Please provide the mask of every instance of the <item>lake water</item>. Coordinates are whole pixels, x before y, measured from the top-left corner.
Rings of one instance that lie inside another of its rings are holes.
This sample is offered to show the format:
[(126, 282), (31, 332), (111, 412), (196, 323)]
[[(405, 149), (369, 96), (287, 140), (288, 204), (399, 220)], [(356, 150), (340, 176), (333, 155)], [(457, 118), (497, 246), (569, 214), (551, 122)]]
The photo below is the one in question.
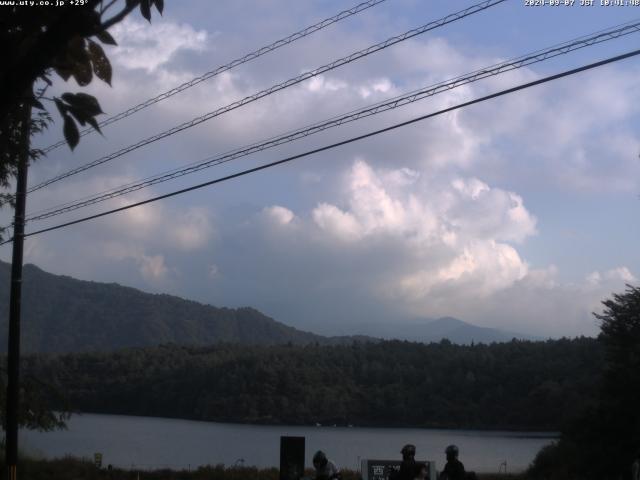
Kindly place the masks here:
[(111, 464), (119, 467), (137, 469), (171, 468), (180, 469), (194, 469), (201, 465), (222, 463), (226, 465), (241, 464), (262, 467), (279, 466), (279, 436), (286, 435), (306, 437), (306, 464), (310, 466), (313, 453), (320, 448), (341, 468), (358, 469), (360, 458), (400, 459), (400, 449), (406, 442), (417, 445), (417, 460), (435, 460), (437, 469), (443, 468), (444, 448), (451, 443), (460, 447), (460, 458), (467, 469), (482, 472), (497, 472), (501, 463), (506, 461), (509, 472), (521, 471), (527, 467), (539, 449), (553, 440), (554, 434), (422, 429), (273, 426), (240, 425), (158, 418), (109, 415), (84, 414), (73, 416), (68, 423), (68, 430), (44, 433), (24, 431), (20, 435), (20, 449), (31, 454), (51, 458), (69, 455), (92, 458), (95, 452), (103, 453), (103, 465)]

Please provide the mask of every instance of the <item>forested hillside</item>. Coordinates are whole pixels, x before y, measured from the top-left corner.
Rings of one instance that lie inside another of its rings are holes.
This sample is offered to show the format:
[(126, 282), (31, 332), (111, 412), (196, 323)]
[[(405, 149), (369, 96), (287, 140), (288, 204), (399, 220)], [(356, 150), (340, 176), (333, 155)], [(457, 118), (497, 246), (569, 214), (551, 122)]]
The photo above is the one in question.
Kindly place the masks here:
[[(70, 277), (53, 275), (31, 265), (25, 265), (22, 304), (22, 349), (27, 352), (74, 352), (98, 350), (102, 351), (137, 346), (153, 346), (168, 342), (192, 345), (208, 345), (219, 342), (227, 342), (270, 345), (290, 342), (299, 343), (340, 341), (301, 331), (278, 322), (252, 308), (217, 308), (169, 295), (151, 294), (120, 285), (77, 280)], [(6, 347), (10, 270), (9, 264), (0, 261), (0, 351), (6, 351)]]
[(395, 341), (344, 346), (243, 346), (221, 345), (204, 348), (169, 346), (127, 350), (110, 354), (40, 355), (26, 358), (25, 372), (53, 382), (67, 396), (72, 408), (86, 412), (143, 415), (235, 422), (303, 424), (404, 425), (408, 426), (556, 430), (591, 400), (602, 360), (601, 348), (595, 339), (581, 339), (534, 342), (517, 341), (488, 345), (458, 346), (445, 341), (428, 345)]
[[(524, 338), (521, 334), (471, 325), (455, 318), (420, 319), (405, 323), (400, 319), (390, 319), (382, 327), (368, 324), (365, 319), (354, 319), (355, 323), (362, 322), (360, 330), (374, 336), (355, 335), (327, 337), (296, 329), (270, 318), (254, 308), (220, 308), (164, 294), (152, 294), (120, 285), (78, 280), (70, 277), (48, 273), (33, 265), (24, 265), (22, 327), (22, 349), (26, 352), (41, 353), (45, 352), (58, 353), (101, 351), (112, 351), (128, 347), (143, 347), (169, 343), (194, 346), (205, 346), (217, 343), (235, 343), (253, 345), (299, 344), (318, 343), (326, 345), (349, 344), (353, 341), (376, 341), (376, 337), (407, 339), (426, 342), (436, 341), (445, 338), (457, 343), (508, 341), (513, 338)], [(0, 261), (0, 352), (6, 351), (6, 343), (9, 293), (10, 265)]]

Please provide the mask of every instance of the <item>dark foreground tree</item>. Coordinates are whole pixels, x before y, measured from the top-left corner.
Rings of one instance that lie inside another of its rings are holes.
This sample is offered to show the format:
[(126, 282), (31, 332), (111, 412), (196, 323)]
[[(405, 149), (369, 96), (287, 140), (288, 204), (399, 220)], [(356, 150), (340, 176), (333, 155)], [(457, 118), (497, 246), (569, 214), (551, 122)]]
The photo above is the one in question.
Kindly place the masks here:
[[(112, 68), (101, 44), (116, 45), (115, 41), (108, 32), (109, 28), (122, 20), (138, 7), (145, 18), (150, 21), (152, 5), (162, 14), (163, 0), (85, 0), (58, 6), (32, 6), (19, 4), (0, 6), (0, 49), (2, 53), (0, 68), (0, 189), (6, 189), (17, 173), (17, 160), (25, 149), (29, 149), (29, 160), (34, 161), (42, 156), (42, 152), (24, 145), (25, 105), (38, 111), (31, 121), (30, 136), (40, 132), (52, 121), (48, 111), (54, 106), (62, 117), (64, 138), (72, 149), (79, 143), (78, 123), (82, 127), (89, 125), (99, 130), (96, 116), (103, 113), (97, 98), (82, 92), (65, 93), (57, 97), (47, 97), (46, 92), (56, 74), (66, 81), (73, 78), (80, 87), (86, 86), (96, 77), (110, 85), (112, 76)], [(13, 205), (13, 195), (0, 192), (0, 207), (6, 204)]]
[[(112, 68), (100, 43), (115, 45), (115, 41), (108, 32), (109, 28), (122, 20), (137, 7), (149, 22), (153, 5), (162, 14), (163, 0), (83, 0), (76, 2), (45, 2), (49, 5), (29, 5), (25, 1), (0, 6), (0, 48), (2, 52), (0, 63), (0, 189), (7, 189), (14, 177), (25, 179), (28, 163), (41, 157), (43, 152), (30, 147), (30, 137), (46, 128), (51, 121), (49, 111), (54, 105), (62, 118), (64, 138), (72, 149), (79, 143), (79, 126), (89, 125), (99, 131), (99, 126), (96, 117), (103, 112), (97, 98), (82, 92), (64, 93), (58, 97), (46, 97), (46, 91), (52, 84), (52, 76), (56, 75), (66, 81), (73, 77), (79, 87), (87, 86), (96, 77), (107, 83), (111, 84)], [(23, 382), (19, 391), (13, 390), (20, 397), (18, 415), (9, 418), (28, 428), (49, 429), (63, 424), (64, 417), (49, 411), (43, 393), (45, 383), (29, 379)], [(9, 356), (9, 384), (18, 385), (16, 365), (20, 355)], [(0, 207), (6, 204), (14, 205), (15, 196), (0, 191)], [(21, 208), (16, 208), (16, 219), (24, 216), (24, 201)], [(15, 431), (16, 424), (10, 421), (9, 430)], [(13, 345), (19, 345), (19, 336), (13, 338)], [(12, 394), (8, 397), (15, 403), (17, 397)], [(0, 402), (5, 403), (6, 397), (0, 394)], [(19, 230), (16, 236), (21, 243)], [(0, 228), (0, 240), (4, 231)], [(32, 108), (38, 112), (32, 115)]]
[(640, 449), (640, 288), (628, 285), (625, 293), (613, 295), (613, 299), (604, 301), (605, 310), (602, 315), (595, 315), (601, 322), (601, 334), (599, 340), (605, 345), (606, 359), (603, 387), (601, 392), (600, 419), (606, 421), (602, 433), (604, 444), (602, 450), (606, 457), (603, 461), (614, 474), (628, 474), (635, 455)]
[(555, 445), (542, 450), (537, 457), (531, 470), (532, 475), (539, 478), (629, 479), (634, 458), (640, 449), (640, 288), (628, 285), (623, 294), (614, 294), (612, 299), (603, 301), (604, 309), (603, 314), (593, 314), (600, 322), (601, 333), (598, 338), (605, 350), (605, 363), (597, 404), (564, 431), (561, 440)]
[[(31, 430), (48, 431), (67, 427), (65, 421), (70, 417), (70, 409), (61, 388), (48, 379), (44, 380), (33, 375), (25, 375), (22, 380), (22, 387), (20, 391), (20, 403), (19, 422), (20, 426)], [(0, 423), (4, 430), (6, 426), (5, 409), (7, 376), (4, 367), (0, 372), (0, 418)], [(59, 407), (55, 410), (51, 409), (53, 404)]]

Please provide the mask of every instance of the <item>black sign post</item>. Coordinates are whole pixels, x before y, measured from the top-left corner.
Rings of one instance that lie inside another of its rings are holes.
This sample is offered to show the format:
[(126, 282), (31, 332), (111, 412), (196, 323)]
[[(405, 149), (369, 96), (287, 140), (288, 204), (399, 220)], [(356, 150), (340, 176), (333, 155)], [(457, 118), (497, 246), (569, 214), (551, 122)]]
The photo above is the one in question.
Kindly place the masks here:
[(300, 480), (304, 473), (305, 455), (305, 437), (299, 437), (281, 436), (280, 447), (280, 480)]

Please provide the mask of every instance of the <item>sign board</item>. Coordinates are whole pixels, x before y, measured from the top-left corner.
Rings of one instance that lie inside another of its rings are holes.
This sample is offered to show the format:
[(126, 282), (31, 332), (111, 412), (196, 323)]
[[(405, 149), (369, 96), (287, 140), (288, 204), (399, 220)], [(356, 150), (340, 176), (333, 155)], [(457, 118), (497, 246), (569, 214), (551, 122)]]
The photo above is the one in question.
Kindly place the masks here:
[(101, 468), (102, 464), (102, 453), (94, 453), (94, 463), (97, 468)]
[(304, 473), (305, 455), (305, 437), (296, 437), (280, 436), (280, 480), (300, 480)]
[[(361, 469), (363, 480), (389, 480), (392, 475), (392, 472), (399, 472), (402, 461), (396, 460), (385, 460), (363, 459), (361, 462)], [(428, 474), (426, 478), (428, 480), (436, 480), (435, 461), (430, 461), (416, 460), (417, 463), (424, 463), (427, 467)]]

